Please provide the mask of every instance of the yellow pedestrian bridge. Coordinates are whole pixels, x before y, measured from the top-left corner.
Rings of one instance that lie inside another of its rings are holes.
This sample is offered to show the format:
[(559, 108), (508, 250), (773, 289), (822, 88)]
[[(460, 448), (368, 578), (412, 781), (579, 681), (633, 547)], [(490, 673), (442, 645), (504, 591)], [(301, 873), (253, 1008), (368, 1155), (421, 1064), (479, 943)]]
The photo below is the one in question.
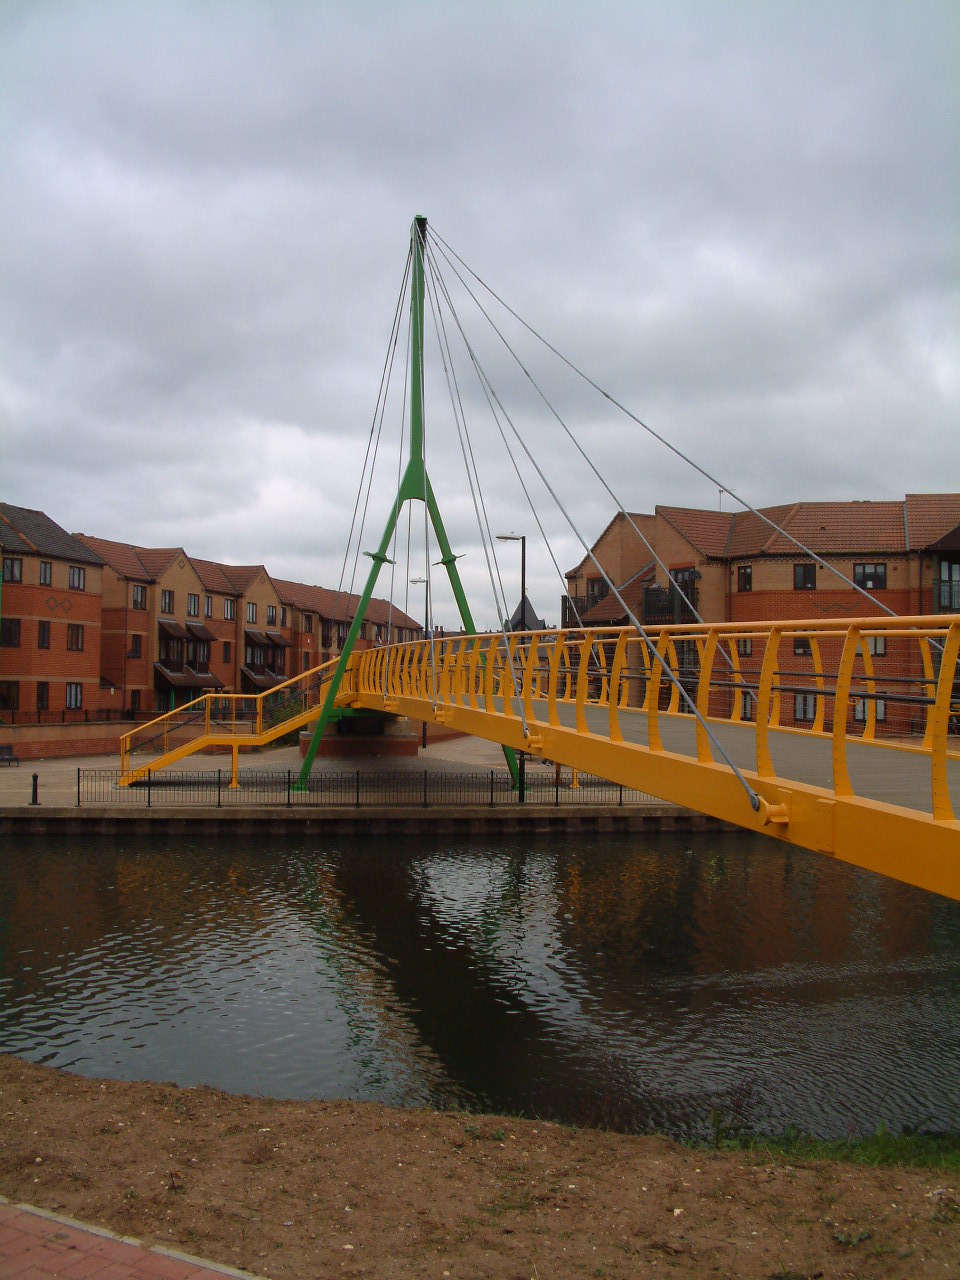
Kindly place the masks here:
[[(927, 616), (665, 626), (640, 632), (635, 627), (453, 636), (354, 652), (342, 672), (334, 704), (432, 722), (637, 789), (690, 809), (960, 900), (960, 704), (957, 683), (960, 617)], [(260, 695), (208, 694), (138, 728), (122, 739), (121, 781), (126, 785), (198, 751), (231, 751), (235, 784), (240, 751), (263, 746), (320, 718), (338, 664), (331, 661)]]

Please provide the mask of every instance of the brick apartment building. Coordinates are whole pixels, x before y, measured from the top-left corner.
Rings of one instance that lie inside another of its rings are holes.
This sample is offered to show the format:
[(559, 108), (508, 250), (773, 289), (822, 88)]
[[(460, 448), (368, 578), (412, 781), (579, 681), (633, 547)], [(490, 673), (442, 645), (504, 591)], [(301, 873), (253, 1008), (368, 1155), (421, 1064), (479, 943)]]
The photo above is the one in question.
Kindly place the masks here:
[[(907, 494), (903, 500), (799, 503), (761, 509), (769, 523), (753, 514), (658, 506), (652, 514), (616, 515), (591, 549), (632, 614), (643, 624), (695, 621), (697, 613), (705, 620), (748, 624), (761, 620), (816, 620), (837, 617), (883, 617), (883, 605), (898, 615), (960, 613), (960, 494)], [(909, 689), (916, 693), (920, 672), (918, 647), (881, 638), (868, 641), (878, 692), (875, 700), (877, 720), (891, 732), (916, 728), (920, 703), (905, 700)], [(568, 592), (562, 603), (563, 625), (619, 625), (628, 616), (589, 555), (567, 574)], [(778, 663), (785, 704), (780, 723), (797, 725), (814, 722), (818, 708), (811, 641), (798, 636)], [(738, 643), (738, 657), (746, 682), (756, 684), (760, 662), (748, 633)], [(840, 651), (824, 644), (819, 655), (826, 676), (835, 671)], [(748, 693), (740, 712), (747, 719), (756, 709)], [(865, 717), (865, 700), (854, 703), (854, 720)], [(826, 568), (801, 550), (797, 542), (827, 564)], [(837, 568), (853, 586), (830, 571)]]
[(2, 554), (2, 586), (0, 590), (0, 719), (8, 721), (53, 719), (69, 723), (120, 705), (116, 688), (107, 681), (102, 684), (101, 582), (103, 567), (100, 557), (41, 512), (0, 502), (0, 550)]
[[(295, 583), (275, 581), (264, 566), (234, 566), (192, 557), (182, 548), (147, 548), (82, 534), (71, 535), (43, 512), (0, 503), (0, 545), (4, 567), (0, 595), (0, 725), (50, 728), (149, 717), (183, 704), (208, 690), (256, 694), (339, 654), (360, 597)], [(386, 641), (388, 620), (392, 638), (415, 639), (422, 633), (419, 623), (382, 600), (372, 600), (363, 626), (361, 646)], [(23, 755), (56, 754), (52, 736), (26, 744)], [(98, 751), (116, 749), (103, 735), (93, 740)]]

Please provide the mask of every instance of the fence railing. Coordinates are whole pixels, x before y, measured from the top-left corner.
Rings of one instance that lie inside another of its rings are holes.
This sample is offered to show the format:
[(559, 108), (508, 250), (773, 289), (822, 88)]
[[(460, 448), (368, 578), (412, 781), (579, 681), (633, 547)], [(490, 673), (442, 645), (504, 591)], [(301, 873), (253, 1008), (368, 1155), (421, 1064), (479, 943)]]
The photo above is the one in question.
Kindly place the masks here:
[(661, 804), (653, 796), (588, 775), (575, 775), (570, 771), (526, 772), (523, 799), (504, 769), (474, 772), (440, 772), (416, 769), (387, 771), (365, 770), (322, 771), (311, 774), (307, 789), (297, 789), (298, 770), (239, 770), (238, 787), (231, 787), (231, 769), (177, 771), (166, 768), (127, 786), (120, 785), (120, 769), (77, 769), (77, 806), (111, 806), (295, 807), (438, 807), (538, 805), (599, 805), (618, 806)]

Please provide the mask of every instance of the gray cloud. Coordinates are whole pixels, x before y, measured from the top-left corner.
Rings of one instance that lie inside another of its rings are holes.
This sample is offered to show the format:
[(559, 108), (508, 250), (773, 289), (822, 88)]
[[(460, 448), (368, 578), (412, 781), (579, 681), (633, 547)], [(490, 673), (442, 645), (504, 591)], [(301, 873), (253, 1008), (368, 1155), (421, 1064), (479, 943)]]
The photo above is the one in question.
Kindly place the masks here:
[[(413, 219), (421, 212), (486, 281), (595, 381), (753, 504), (801, 498), (881, 497), (958, 487), (959, 12), (951, 0), (837, 5), (816, 3), (526, 5), (285, 3), (239, 0), (142, 6), (104, 0), (8, 3), (0, 14), (1, 146), (5, 198), (0, 220), (0, 412), (6, 500), (40, 507), (69, 528), (147, 543), (182, 543), (201, 556), (266, 563), (277, 575), (337, 584)], [(524, 339), (548, 395), (628, 508), (649, 510), (657, 501), (715, 505), (717, 491)], [(611, 500), (460, 295), (457, 305), (511, 414), (588, 540), (612, 515)], [(536, 607), (555, 621), (560, 588), (473, 378), (459, 354), (457, 369), (491, 525), (530, 533), (528, 574)], [(429, 373), (428, 465), (479, 621), (495, 616), (442, 370)], [(396, 479), (404, 335), (364, 543), (378, 541)], [(530, 478), (561, 569), (581, 559), (581, 545)], [(398, 549), (397, 579), (422, 574), (422, 512), (413, 515), (414, 568)], [(515, 598), (517, 570), (510, 545), (498, 548)], [(449, 595), (437, 584), (438, 616), (453, 623)]]

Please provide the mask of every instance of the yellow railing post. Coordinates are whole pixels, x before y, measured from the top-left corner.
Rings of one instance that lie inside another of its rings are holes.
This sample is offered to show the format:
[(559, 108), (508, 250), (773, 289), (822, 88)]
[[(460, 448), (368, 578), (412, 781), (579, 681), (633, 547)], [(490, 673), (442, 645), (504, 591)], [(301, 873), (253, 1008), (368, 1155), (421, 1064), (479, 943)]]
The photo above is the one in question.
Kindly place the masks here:
[(932, 719), (931, 777), (933, 817), (940, 821), (952, 822), (955, 817), (949, 791), (947, 773), (947, 741), (954, 677), (960, 652), (960, 622), (955, 621), (949, 627), (942, 650), (938, 685)]

